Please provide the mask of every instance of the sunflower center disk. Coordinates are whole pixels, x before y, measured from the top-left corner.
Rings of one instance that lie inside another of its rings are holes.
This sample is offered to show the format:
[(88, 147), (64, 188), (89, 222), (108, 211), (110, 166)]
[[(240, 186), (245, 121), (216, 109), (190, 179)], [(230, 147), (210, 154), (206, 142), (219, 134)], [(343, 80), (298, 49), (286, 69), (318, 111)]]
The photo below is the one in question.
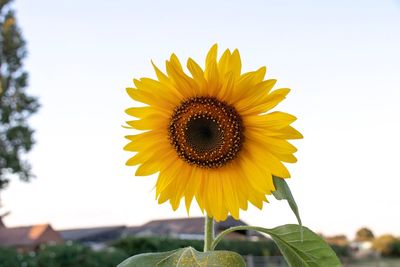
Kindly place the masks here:
[(188, 121), (187, 126), (185, 133), (188, 144), (197, 151), (204, 153), (212, 150), (218, 148), (222, 144), (223, 140), (223, 133), (217, 122), (211, 117), (196, 117)]
[(244, 129), (241, 117), (233, 107), (212, 97), (195, 97), (182, 102), (174, 111), (171, 117), (168, 130), (171, 143), (177, 152), (179, 157), (190, 164), (205, 168), (219, 168), (235, 158), (241, 149), (244, 139), (243, 133)]

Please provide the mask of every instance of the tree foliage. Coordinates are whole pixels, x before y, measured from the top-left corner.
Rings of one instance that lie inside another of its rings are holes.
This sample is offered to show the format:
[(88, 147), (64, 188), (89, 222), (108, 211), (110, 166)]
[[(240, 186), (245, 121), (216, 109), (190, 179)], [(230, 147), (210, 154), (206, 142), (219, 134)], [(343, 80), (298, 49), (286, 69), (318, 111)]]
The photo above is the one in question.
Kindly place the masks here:
[(382, 255), (385, 256), (391, 256), (395, 247), (394, 247), (397, 240), (396, 239), (393, 235), (387, 234), (377, 237), (373, 242), (373, 248)]
[(364, 228), (359, 229), (356, 233), (356, 235), (355, 240), (359, 242), (370, 241), (372, 241), (374, 239), (374, 235), (372, 231), (369, 229), (364, 227)]
[(400, 238), (397, 238), (391, 245), (391, 254), (390, 256), (396, 257), (400, 257)]
[(17, 24), (15, 13), (10, 6), (12, 0), (0, 0), (0, 190), (5, 188), (9, 182), (10, 176), (15, 175), (24, 181), (29, 181), (32, 177), (32, 175), (29, 164), (24, 157), (27, 152), (31, 150), (33, 143), (33, 131), (29, 126), (27, 121), (30, 115), (34, 113), (38, 110), (39, 106), (37, 99), (27, 94), (26, 90), (28, 83), (28, 74), (23, 68), (23, 60), (27, 53), (25, 46), (25, 41)]

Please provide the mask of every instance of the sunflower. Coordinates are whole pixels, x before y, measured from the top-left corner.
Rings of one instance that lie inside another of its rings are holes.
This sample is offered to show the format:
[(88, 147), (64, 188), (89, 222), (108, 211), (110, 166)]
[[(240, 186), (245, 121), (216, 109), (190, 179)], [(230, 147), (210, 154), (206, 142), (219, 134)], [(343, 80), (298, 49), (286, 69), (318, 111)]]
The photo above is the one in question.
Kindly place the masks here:
[(297, 119), (292, 115), (277, 111), (267, 113), (284, 99), (290, 90), (286, 88), (271, 91), (277, 80), (264, 80), (266, 68), (262, 67), (256, 71), (241, 73), (241, 59), (238, 50), (226, 50), (218, 61), (217, 54), (217, 45), (213, 45), (207, 55), (204, 70), (193, 60), (189, 57), (187, 65), (190, 75), (186, 73), (176, 55), (172, 54), (169, 61), (166, 61), (166, 74), (153, 64), (157, 79), (143, 78), (134, 80), (135, 88), (127, 88), (127, 92), (132, 99), (145, 105), (126, 109), (126, 114), (138, 118), (127, 122), (130, 128), (143, 131), (139, 134), (126, 136), (129, 141), (124, 150), (137, 153), (125, 163), (129, 166), (139, 165), (135, 174), (140, 177), (158, 173), (156, 185), (156, 197), (160, 204), (169, 201), (175, 211), (183, 198), (188, 212), (192, 201), (195, 198), (201, 210), (217, 221), (225, 220), (230, 213), (237, 220), (240, 209), (246, 210), (249, 202), (260, 209), (267, 200), (265, 195), (270, 195), (275, 189), (272, 177), (289, 178), (290, 174), (282, 162), (295, 163), (296, 159), (293, 154), (297, 149), (286, 140), (303, 138), (301, 134), (289, 125)]

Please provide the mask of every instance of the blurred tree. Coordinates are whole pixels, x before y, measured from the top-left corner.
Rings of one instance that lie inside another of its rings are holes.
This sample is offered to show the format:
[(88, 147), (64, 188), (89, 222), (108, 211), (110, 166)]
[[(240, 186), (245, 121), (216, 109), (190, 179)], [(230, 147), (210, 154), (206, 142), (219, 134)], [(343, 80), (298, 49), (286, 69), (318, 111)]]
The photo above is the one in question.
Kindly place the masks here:
[(391, 245), (391, 256), (396, 257), (400, 257), (400, 238), (396, 238), (395, 242)]
[(27, 125), (27, 120), (29, 116), (37, 111), (39, 107), (37, 99), (26, 94), (28, 75), (23, 69), (22, 62), (26, 55), (25, 41), (17, 24), (14, 12), (10, 6), (12, 0), (0, 0), (0, 190), (5, 189), (12, 175), (18, 177), (24, 181), (29, 181), (32, 177), (29, 163), (22, 157), (31, 149), (34, 142), (32, 136), (34, 131)]
[(391, 256), (394, 248), (393, 244), (394, 245), (396, 242), (396, 238), (392, 235), (388, 234), (377, 237), (373, 242), (373, 248), (382, 255), (385, 256)]
[(364, 228), (359, 229), (356, 233), (355, 241), (360, 242), (368, 241), (372, 241), (374, 239), (374, 235), (372, 231), (369, 229), (364, 227)]

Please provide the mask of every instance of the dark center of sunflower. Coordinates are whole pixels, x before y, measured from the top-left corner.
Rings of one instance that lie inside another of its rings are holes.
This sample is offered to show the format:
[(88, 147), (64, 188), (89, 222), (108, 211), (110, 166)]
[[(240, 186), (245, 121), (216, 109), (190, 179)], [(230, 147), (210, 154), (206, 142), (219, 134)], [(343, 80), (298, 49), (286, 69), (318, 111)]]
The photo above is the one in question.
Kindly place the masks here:
[(187, 124), (187, 128), (185, 132), (186, 138), (189, 145), (197, 151), (201, 152), (205, 152), (210, 151), (219, 147), (223, 141), (223, 137), (222, 130), (219, 126), (217, 122), (210, 117), (201, 117), (199, 118), (195, 118), (190, 120)]
[(170, 119), (168, 130), (171, 143), (177, 152), (179, 157), (190, 164), (205, 168), (218, 168), (233, 160), (241, 149), (244, 139), (243, 133), (244, 129), (241, 117), (233, 107), (212, 97), (194, 97), (182, 102), (174, 111)]

